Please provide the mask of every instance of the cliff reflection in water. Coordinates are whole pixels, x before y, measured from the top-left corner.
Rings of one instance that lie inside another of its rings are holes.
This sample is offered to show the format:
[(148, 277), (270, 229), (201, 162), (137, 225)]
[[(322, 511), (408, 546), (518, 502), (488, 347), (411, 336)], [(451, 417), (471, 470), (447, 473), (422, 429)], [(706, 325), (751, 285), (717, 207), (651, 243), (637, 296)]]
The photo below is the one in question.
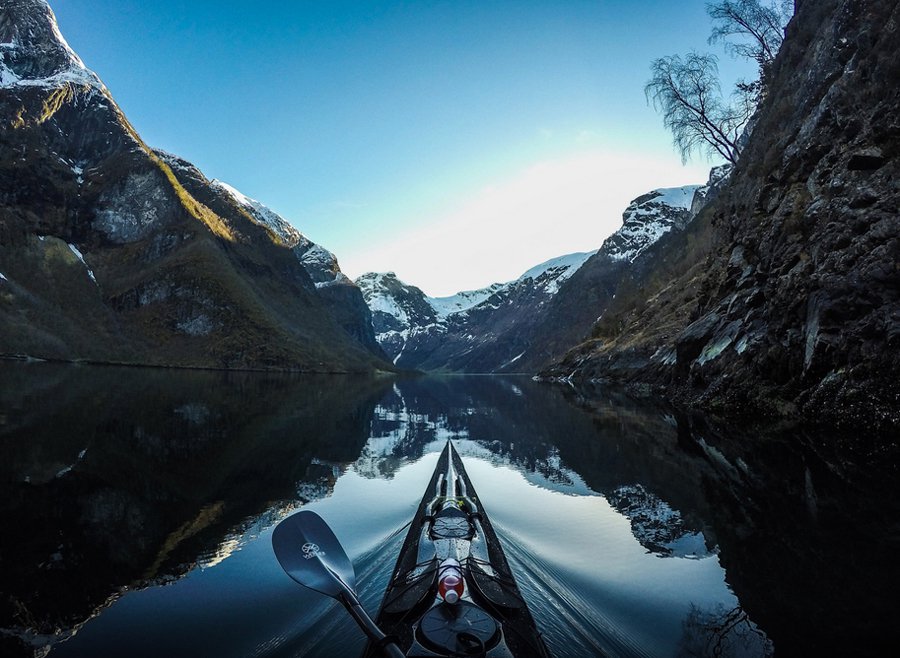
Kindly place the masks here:
[[(373, 409), (389, 384), (374, 379), (221, 372), (0, 363), (0, 500), (4, 529), (0, 536), (1, 588), (0, 625), (38, 647), (64, 637), (121, 588), (164, 582), (187, 571), (198, 560), (215, 561), (237, 526), (325, 493), (334, 482), (334, 472), (316, 461), (350, 462), (357, 457), (368, 436)], [(0, 634), (0, 648), (17, 643)]]
[[(900, 580), (900, 544), (897, 436), (833, 434), (817, 429), (786, 427), (764, 431), (735, 426), (717, 427), (701, 416), (653, 414), (598, 389), (577, 394), (570, 390), (567, 397), (594, 416), (599, 436), (616, 437), (614, 451), (609, 441), (560, 445), (561, 456), (569, 463), (587, 465), (582, 474), (594, 489), (605, 492), (618, 481), (633, 479), (660, 496), (703, 534), (708, 545), (717, 545), (728, 583), (738, 597), (742, 610), (721, 611), (716, 617), (697, 611), (685, 620), (685, 652), (706, 656), (719, 648), (723, 630), (741, 626), (747, 614), (773, 641), (776, 655), (881, 655), (897, 642), (895, 597)], [(615, 462), (614, 468), (595, 468)]]
[[(685, 655), (783, 655), (832, 653), (873, 654), (892, 634), (898, 540), (895, 460), (885, 453), (869, 460), (856, 443), (791, 431), (764, 435), (722, 430), (663, 405), (601, 390), (585, 394), (520, 378), (470, 377), (391, 379), (152, 370), (0, 363), (0, 502), (5, 530), (0, 537), (0, 629), (0, 650), (23, 652), (22, 639), (39, 648), (65, 638), (125, 587), (138, 588), (178, 579), (197, 565), (215, 566), (249, 535), (260, 534), (291, 509), (330, 494), (337, 479), (350, 469), (364, 478), (384, 480), (454, 437), (466, 452), (520, 472), (534, 485), (576, 496), (602, 496), (626, 518), (642, 547), (660, 558), (702, 558), (717, 554), (739, 607), (690, 609), (678, 651)], [(79, 637), (58, 647), (76, 655)], [(423, 492), (408, 492), (413, 505)]]

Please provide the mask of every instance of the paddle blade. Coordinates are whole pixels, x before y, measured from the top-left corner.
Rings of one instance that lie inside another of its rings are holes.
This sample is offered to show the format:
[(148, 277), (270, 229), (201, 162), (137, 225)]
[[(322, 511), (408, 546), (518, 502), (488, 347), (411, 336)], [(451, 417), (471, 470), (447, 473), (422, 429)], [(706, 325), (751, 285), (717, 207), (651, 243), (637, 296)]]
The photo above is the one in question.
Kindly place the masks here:
[(334, 598), (345, 592), (355, 595), (355, 574), (351, 561), (333, 532), (324, 520), (313, 511), (304, 510), (282, 520), (274, 530), (272, 538), (273, 549), (281, 566), (292, 579), (313, 590)]

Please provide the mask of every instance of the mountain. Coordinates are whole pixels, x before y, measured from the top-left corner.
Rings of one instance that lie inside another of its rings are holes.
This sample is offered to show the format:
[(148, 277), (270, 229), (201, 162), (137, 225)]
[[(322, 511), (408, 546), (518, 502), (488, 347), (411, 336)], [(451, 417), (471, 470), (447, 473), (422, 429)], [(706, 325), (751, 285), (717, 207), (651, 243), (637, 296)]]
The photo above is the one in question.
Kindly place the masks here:
[(577, 380), (612, 379), (653, 386), (684, 402), (716, 409), (742, 409), (755, 414), (804, 417), (823, 422), (895, 430), (900, 419), (900, 391), (895, 373), (900, 371), (900, 191), (898, 187), (900, 136), (895, 112), (900, 100), (900, 62), (895, 55), (900, 49), (900, 8), (895, 2), (838, 0), (799, 1), (782, 47), (767, 77), (768, 91), (758, 111), (754, 129), (727, 184), (691, 225), (661, 251), (659, 260), (648, 272), (643, 289), (632, 288), (618, 298), (593, 330), (593, 339), (580, 345), (544, 374)]
[(248, 197), (229, 185), (217, 180), (207, 181), (200, 171), (190, 163), (171, 154), (156, 149), (157, 154), (170, 166), (181, 184), (197, 198), (202, 200), (223, 216), (229, 214), (235, 204), (257, 224), (267, 229), (277, 243), (290, 249), (314, 283), (317, 295), (344, 331), (378, 357), (386, 357), (376, 341), (372, 326), (371, 314), (359, 288), (341, 270), (334, 254), (309, 240), (282, 217), (259, 201)]
[(534, 372), (563, 356), (568, 348), (587, 337), (594, 322), (614, 297), (619, 284), (651, 257), (654, 245), (669, 233), (682, 231), (727, 176), (727, 169), (715, 168), (706, 187), (697, 185), (654, 190), (633, 200), (623, 214), (623, 226), (605, 241), (598, 251), (565, 255), (535, 266), (514, 281), (444, 298), (429, 298), (419, 289), (399, 281), (393, 273), (363, 275), (357, 281), (373, 314), (378, 341), (398, 366), (426, 370), (469, 372)]
[(506, 332), (521, 325), (527, 314), (557, 292), (560, 285), (592, 254), (584, 252), (553, 259), (533, 268), (514, 281), (445, 297), (428, 297), (419, 288), (405, 284), (391, 272), (384, 274), (368, 273), (356, 279), (372, 312), (378, 341), (399, 367), (430, 370), (450, 370), (476, 372), (500, 371), (505, 363), (511, 366), (516, 360), (508, 355), (513, 347)]
[(438, 324), (437, 312), (429, 302), (425, 293), (415, 286), (409, 286), (399, 280), (392, 271), (384, 274), (368, 273), (361, 275), (356, 281), (371, 312), (374, 331), (378, 343), (391, 360), (397, 364), (409, 339), (418, 335), (420, 331), (426, 332)]
[(338, 270), (337, 263), (272, 212), (221, 183), (212, 182), (188, 162), (148, 147), (129, 123), (98, 76), (85, 67), (60, 34), (52, 10), (44, 0), (12, 0), (0, 8), (0, 208), (0, 353), (49, 359), (228, 368), (286, 368), (319, 371), (369, 371), (384, 364), (358, 290)]

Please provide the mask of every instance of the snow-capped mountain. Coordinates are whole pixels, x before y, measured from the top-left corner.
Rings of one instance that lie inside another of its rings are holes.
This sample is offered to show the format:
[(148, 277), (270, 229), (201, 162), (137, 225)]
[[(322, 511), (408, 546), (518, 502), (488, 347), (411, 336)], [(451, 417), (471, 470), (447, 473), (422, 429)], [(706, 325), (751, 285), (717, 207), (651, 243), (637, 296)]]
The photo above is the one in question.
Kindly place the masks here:
[(638, 263), (648, 258), (654, 247), (666, 234), (683, 230), (727, 174), (723, 168), (714, 169), (708, 184), (656, 189), (632, 201), (623, 213), (623, 226), (608, 238), (598, 251), (571, 254), (555, 258), (531, 268), (514, 281), (442, 298), (429, 298), (418, 288), (399, 281), (393, 273), (363, 275), (357, 281), (373, 314), (377, 340), (398, 366), (407, 368), (472, 372), (533, 372), (564, 355), (566, 351), (589, 336), (592, 327), (616, 293), (621, 281), (640, 270)]
[(231, 188), (211, 181), (189, 162), (149, 148), (119, 109), (106, 87), (65, 42), (46, 0), (8, 0), (0, 4), (0, 234), (0, 293), (0, 349), (4, 355), (188, 366), (290, 368), (332, 371), (365, 370), (384, 365), (361, 293), (340, 271), (332, 254), (310, 242), (275, 213)]
[(408, 285), (399, 280), (393, 272), (383, 273), (367, 273), (356, 279), (356, 284), (362, 292), (363, 297), (371, 312), (374, 331), (377, 342), (387, 355), (395, 364), (399, 362), (407, 344), (411, 340), (418, 343), (423, 337), (440, 334), (442, 325), (434, 308), (428, 303), (426, 295), (417, 287)]
[[(540, 306), (559, 291), (560, 287), (594, 252), (567, 255), (550, 260), (530, 269), (514, 281), (494, 284), (483, 289), (462, 292), (446, 297), (428, 297), (419, 288), (402, 283), (392, 271), (386, 274), (368, 273), (356, 279), (372, 312), (377, 341), (399, 367), (457, 370), (459, 360), (480, 352), (479, 345), (485, 345), (484, 337), (493, 344), (502, 328), (488, 329), (499, 317), (506, 326), (514, 322), (509, 316)], [(500, 344), (498, 353), (504, 361), (491, 367), (491, 371), (516, 364), (515, 354), (505, 354), (510, 346)]]
[(47, 89), (57, 89), (70, 83), (80, 87), (90, 87), (105, 93), (106, 88), (96, 74), (88, 69), (62, 36), (49, 5), (45, 0), (6, 0), (0, 14), (0, 88), (25, 87), (35, 87)]
[(614, 233), (603, 245), (603, 249), (611, 260), (632, 262), (648, 247), (658, 241), (660, 237), (674, 228), (681, 229), (691, 217), (691, 209), (694, 197), (701, 185), (691, 185), (675, 188), (667, 188), (654, 190), (633, 200), (623, 213), (623, 226)]

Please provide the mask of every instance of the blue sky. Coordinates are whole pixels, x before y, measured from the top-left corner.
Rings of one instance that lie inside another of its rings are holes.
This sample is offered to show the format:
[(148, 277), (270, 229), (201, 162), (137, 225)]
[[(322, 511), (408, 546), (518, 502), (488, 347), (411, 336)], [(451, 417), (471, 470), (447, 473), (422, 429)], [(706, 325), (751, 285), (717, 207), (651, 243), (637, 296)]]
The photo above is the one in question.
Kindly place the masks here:
[(697, 157), (684, 168), (657, 113), (645, 103), (643, 88), (652, 58), (699, 49), (719, 53), (723, 80), (752, 75), (754, 69), (705, 44), (710, 28), (702, 0), (446, 2), (208, 2), (200, 0), (50, 0), (66, 39), (87, 65), (100, 76), (146, 142), (192, 160), (208, 177), (221, 179), (276, 210), (310, 238), (334, 252), (348, 275), (390, 270), (435, 296), (512, 279), (537, 263), (565, 253), (595, 249), (621, 222), (621, 212), (630, 199), (653, 188), (702, 182), (711, 163)]

